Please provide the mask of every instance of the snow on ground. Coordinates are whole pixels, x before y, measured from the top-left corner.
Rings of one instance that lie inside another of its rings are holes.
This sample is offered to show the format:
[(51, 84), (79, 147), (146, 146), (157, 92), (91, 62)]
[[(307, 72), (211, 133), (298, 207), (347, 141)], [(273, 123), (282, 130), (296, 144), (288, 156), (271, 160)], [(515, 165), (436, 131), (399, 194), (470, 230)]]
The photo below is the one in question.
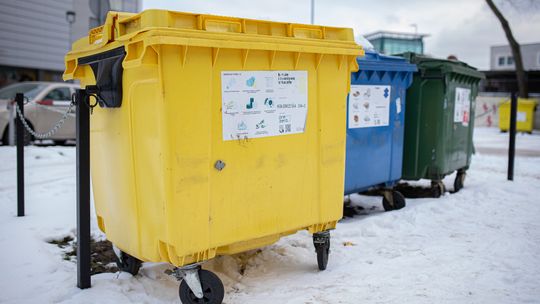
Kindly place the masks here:
[[(474, 133), (475, 131), (474, 138), (475, 147), (480, 153), (489, 154), (507, 155), (508, 151), (509, 137), (508, 133), (501, 133), (498, 128), (485, 128), (475, 128)], [(533, 137), (529, 134), (519, 132), (516, 136), (516, 151), (517, 155), (528, 156), (540, 156), (540, 132), (535, 129)]]
[[(463, 190), (455, 194), (447, 194), (439, 199), (408, 199), (406, 209), (384, 213), (378, 197), (352, 196), (353, 203), (365, 207), (365, 214), (343, 220), (332, 234), (332, 248), (328, 269), (323, 272), (318, 272), (311, 238), (306, 231), (284, 238), (275, 245), (234, 256), (220, 257), (204, 265), (216, 272), (224, 282), (226, 290), (225, 303), (498, 303), (538, 303), (540, 299), (540, 205), (537, 199), (540, 195), (540, 157), (518, 156), (514, 182), (506, 181), (506, 157), (499, 151), (505, 149), (508, 137), (494, 129), (477, 129), (475, 137), (477, 150)], [(16, 218), (15, 149), (1, 146), (0, 152), (0, 303), (178, 303), (178, 282), (164, 273), (168, 265), (146, 263), (137, 277), (126, 274), (102, 274), (93, 276), (93, 288), (82, 291), (75, 288), (76, 270), (74, 262), (64, 261), (60, 249), (45, 241), (75, 233), (75, 152), (73, 147), (30, 147), (26, 149), (27, 217)], [(532, 151), (540, 156), (540, 134), (518, 136), (518, 150)], [(454, 181), (449, 176), (445, 181), (450, 190)], [(100, 235), (94, 224), (94, 235)]]

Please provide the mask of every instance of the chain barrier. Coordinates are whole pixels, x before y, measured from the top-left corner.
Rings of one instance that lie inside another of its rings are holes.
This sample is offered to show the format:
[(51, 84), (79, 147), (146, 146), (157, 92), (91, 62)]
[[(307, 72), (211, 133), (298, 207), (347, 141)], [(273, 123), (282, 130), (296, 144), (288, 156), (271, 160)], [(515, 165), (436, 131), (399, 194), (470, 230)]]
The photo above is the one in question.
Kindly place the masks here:
[(57, 132), (65, 122), (70, 114), (71, 110), (74, 105), (75, 104), (73, 100), (72, 101), (69, 105), (68, 109), (63, 113), (62, 117), (49, 131), (42, 133), (37, 132), (32, 129), (26, 120), (19, 107), (16, 103), (15, 107), (17, 114), (21, 120), (22, 123), (26, 130), (36, 138), (39, 139), (45, 139), (49, 138)]
[[(40, 108), (44, 109), (48, 111), (53, 112), (64, 115), (64, 110), (54, 108), (54, 106), (50, 106), (38, 104), (37, 103), (34, 105)], [(73, 112), (68, 112), (68, 116), (73, 118), (76, 117), (75, 113)]]

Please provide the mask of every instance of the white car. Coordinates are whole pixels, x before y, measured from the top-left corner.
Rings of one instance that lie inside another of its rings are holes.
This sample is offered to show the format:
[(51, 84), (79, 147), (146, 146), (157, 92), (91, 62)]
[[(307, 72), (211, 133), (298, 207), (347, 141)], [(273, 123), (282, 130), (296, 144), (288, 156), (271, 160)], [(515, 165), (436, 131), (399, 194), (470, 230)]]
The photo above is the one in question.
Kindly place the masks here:
[[(22, 82), (3, 87), (0, 91), (0, 132), (2, 143), (7, 146), (9, 139), (9, 120), (11, 115), (9, 109), (14, 109), (8, 105), (14, 100), (16, 93), (23, 93), (29, 102), (24, 105), (24, 115), (32, 129), (39, 133), (44, 133), (50, 130), (62, 117), (71, 102), (71, 97), (75, 90), (79, 88), (78, 84), (58, 82)], [(57, 144), (62, 144), (69, 140), (75, 140), (76, 136), (74, 113), (76, 108), (72, 108), (72, 111), (63, 125), (56, 133), (49, 138)], [(29, 132), (25, 136), (25, 143), (31, 142), (35, 139)]]

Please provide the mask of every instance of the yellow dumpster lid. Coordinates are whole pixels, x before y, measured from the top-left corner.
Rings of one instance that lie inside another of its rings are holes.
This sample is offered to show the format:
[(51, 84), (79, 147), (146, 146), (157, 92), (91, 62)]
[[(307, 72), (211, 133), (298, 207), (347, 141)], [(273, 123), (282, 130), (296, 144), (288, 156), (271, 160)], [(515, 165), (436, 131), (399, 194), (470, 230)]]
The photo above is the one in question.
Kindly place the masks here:
[[(529, 98), (518, 98), (518, 104), (524, 106), (535, 106), (538, 104), (538, 100), (537, 99)], [(510, 99), (505, 99), (504, 101), (503, 99), (502, 105), (506, 105), (505, 106), (510, 104)]]
[[(189, 46), (286, 51), (309, 53), (346, 55), (360, 56), (364, 54), (362, 48), (354, 42), (353, 29), (345, 28), (255, 20), (250, 19), (199, 14), (162, 10), (147, 10), (137, 14), (114, 12), (109, 12), (103, 25), (90, 30), (88, 36), (79, 39), (72, 45), (72, 49), (66, 56), (66, 62), (73, 59), (98, 53), (139, 40), (144, 41), (145, 45), (168, 44), (180, 44)], [(73, 75), (63, 75), (67, 79), (71, 79)]]

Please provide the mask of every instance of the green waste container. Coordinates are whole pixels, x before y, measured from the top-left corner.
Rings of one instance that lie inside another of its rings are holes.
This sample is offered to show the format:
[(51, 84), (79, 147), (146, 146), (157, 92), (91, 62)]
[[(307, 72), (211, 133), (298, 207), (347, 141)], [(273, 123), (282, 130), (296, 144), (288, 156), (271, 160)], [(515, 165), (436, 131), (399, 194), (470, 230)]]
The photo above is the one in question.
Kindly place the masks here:
[(478, 85), (484, 75), (471, 66), (456, 60), (447, 60), (431, 58), (413, 53), (405, 53), (400, 55), (418, 66), (418, 72), (414, 73), (412, 86), (408, 89), (406, 98), (407, 102), (405, 117), (405, 127), (403, 169), (403, 179), (408, 180), (428, 179), (432, 181), (432, 196), (439, 197), (445, 190), (442, 180), (445, 176), (457, 171), (454, 187), (454, 191), (459, 191), (463, 186), (466, 171), (469, 167), (473, 150), (473, 140), (475, 99), (478, 92)]

